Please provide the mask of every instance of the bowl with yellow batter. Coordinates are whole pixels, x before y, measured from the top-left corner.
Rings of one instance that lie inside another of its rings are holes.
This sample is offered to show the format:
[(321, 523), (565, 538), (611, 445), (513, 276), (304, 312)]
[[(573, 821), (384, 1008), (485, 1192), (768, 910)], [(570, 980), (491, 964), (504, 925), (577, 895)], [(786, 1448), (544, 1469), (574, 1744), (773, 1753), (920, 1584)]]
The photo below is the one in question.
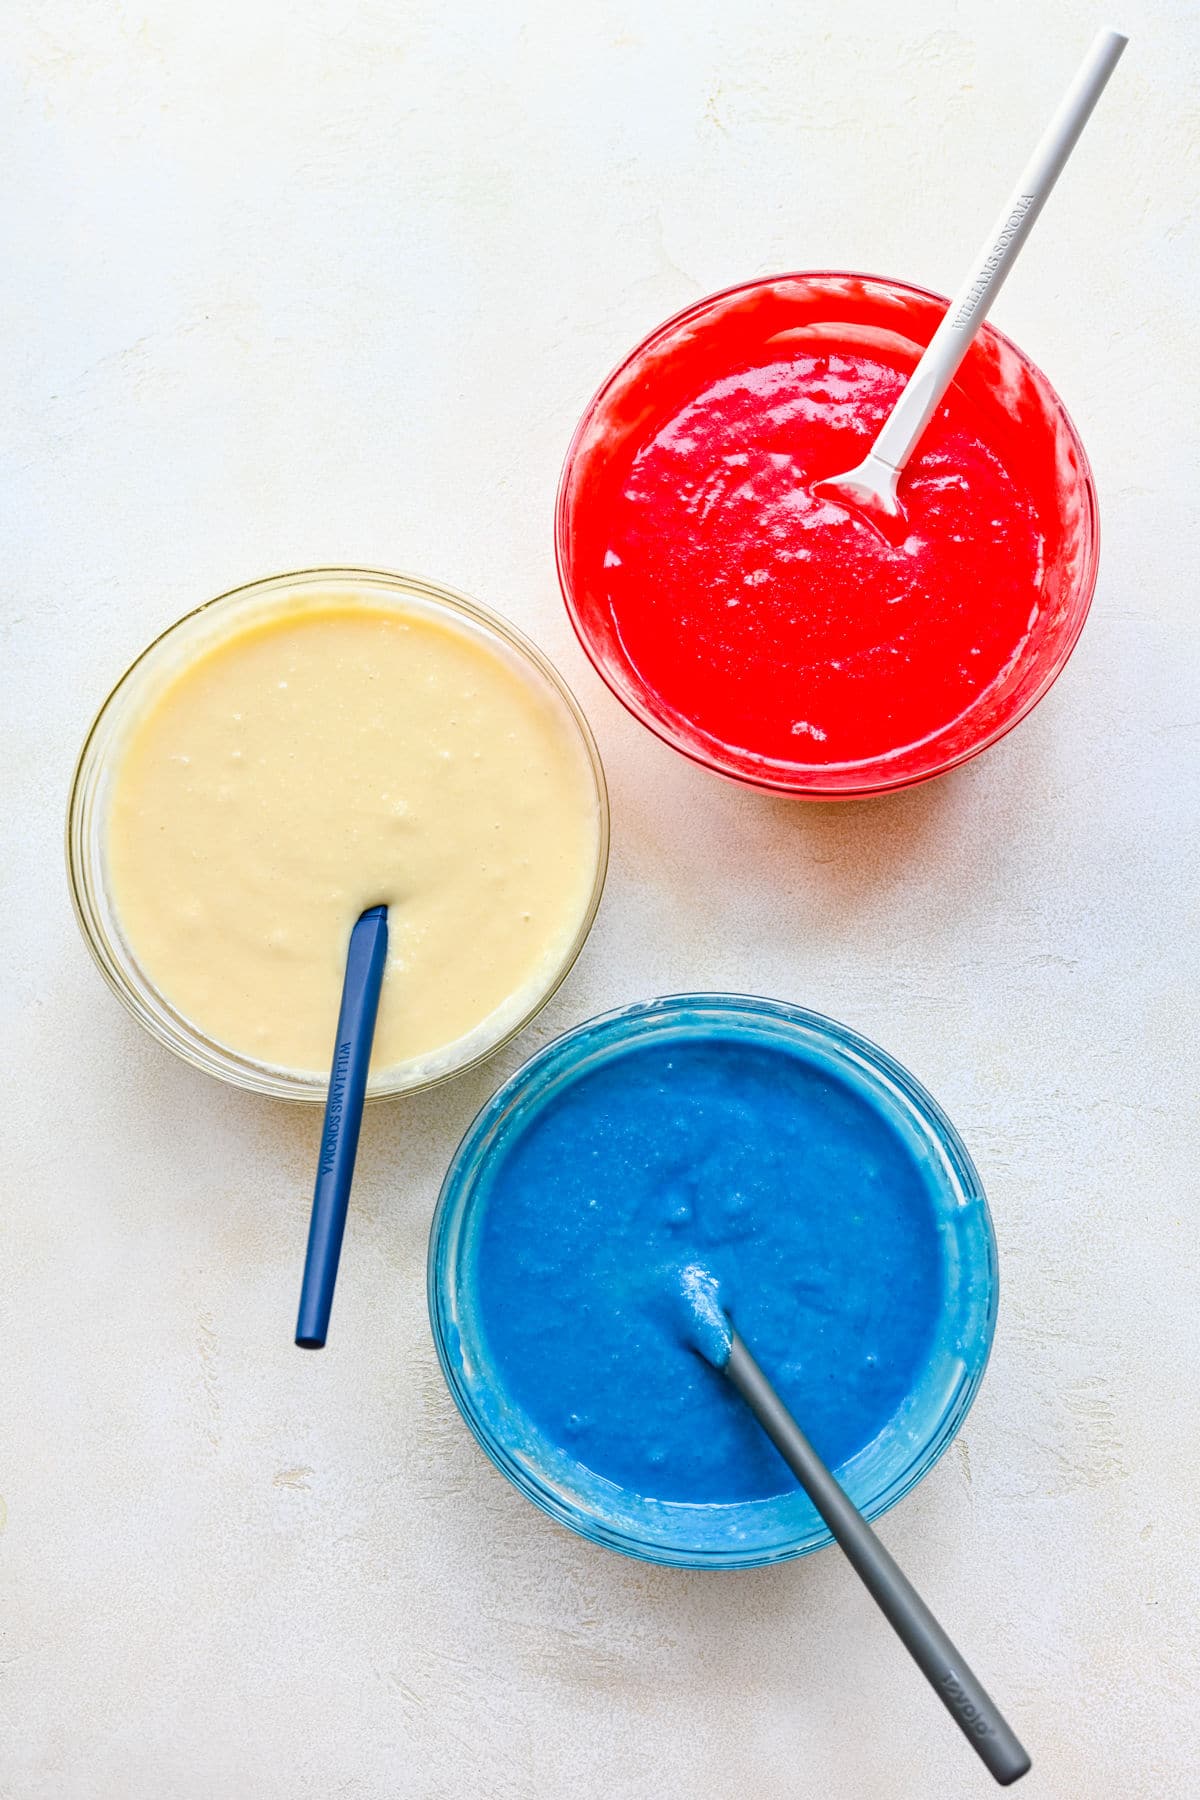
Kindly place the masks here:
[(133, 663), (100, 710), (79, 758), (68, 811), (67, 850), (72, 899), (87, 943), (109, 983), (145, 1028), (196, 1066), (243, 1087), (278, 1097), (324, 1100), (350, 929), (366, 906), (389, 906), (389, 947), (367, 1092), (375, 1097), (426, 1087), (483, 1059), (522, 1028), (557, 988), (582, 948), (599, 903), (608, 857), (608, 806), (602, 767), (586, 718), (550, 662), (509, 623), (461, 594), (414, 577), (332, 567), (270, 577), (222, 595), (179, 620)]

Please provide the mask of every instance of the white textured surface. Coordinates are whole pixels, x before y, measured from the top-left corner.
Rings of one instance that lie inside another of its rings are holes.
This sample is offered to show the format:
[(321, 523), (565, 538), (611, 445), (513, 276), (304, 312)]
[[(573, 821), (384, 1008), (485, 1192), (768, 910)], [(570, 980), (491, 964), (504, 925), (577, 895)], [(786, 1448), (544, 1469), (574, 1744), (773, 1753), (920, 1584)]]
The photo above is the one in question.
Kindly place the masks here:
[[(559, 462), (576, 416), (607, 367), (658, 318), (723, 283), (792, 266), (854, 266), (952, 287), (1097, 21), (1083, 4), (800, 4), (166, 0), (158, 5), (15, 0), (0, 80), (5, 312), (3, 383), (4, 1164), (0, 1788), (6, 1800), (911, 1800), (985, 1792), (989, 1785), (837, 1557), (726, 1578), (653, 1571), (588, 1548), (540, 1517), (483, 1462), (442, 1390), (423, 1311), (424, 1239), (441, 1169), (476, 1106), (530, 1047), (597, 1008), (675, 987), (726, 986), (780, 994), (840, 1015), (907, 1061), (945, 1103), (981, 1164), (1001, 1241), (1004, 1299), (993, 1365), (963, 1439), (883, 1533), (1007, 1704), (1036, 1756), (1028, 1800), (1191, 1800), (1200, 1789), (1197, 1710), (1196, 798), (1200, 713), (1195, 355), (1199, 33), (1191, 0), (1126, 7), (1132, 47), (995, 313), (1059, 384), (1092, 453), (1101, 489), (1106, 551), (1093, 619), (1060, 687), (1013, 738), (955, 777), (903, 797), (837, 810), (795, 808), (725, 786), (662, 749), (625, 716), (584, 667), (555, 591), (549, 515)], [(534, 1030), (483, 1073), (368, 1117), (330, 1349), (307, 1357), (289, 1344), (319, 1119), (220, 1089), (145, 1040), (103, 988), (69, 916), (59, 838), (72, 761), (94, 705), (147, 637), (210, 592), (276, 568), (339, 558), (428, 571), (507, 611), (557, 658), (594, 719), (614, 791), (614, 869), (596, 932), (576, 972)]]

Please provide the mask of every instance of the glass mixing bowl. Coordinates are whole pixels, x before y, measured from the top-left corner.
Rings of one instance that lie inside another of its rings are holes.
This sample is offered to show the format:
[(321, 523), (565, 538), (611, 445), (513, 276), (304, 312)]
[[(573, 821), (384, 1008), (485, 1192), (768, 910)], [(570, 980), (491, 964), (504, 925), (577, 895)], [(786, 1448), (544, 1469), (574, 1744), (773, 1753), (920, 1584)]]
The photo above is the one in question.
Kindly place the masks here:
[(405, 1064), (371, 1075), (369, 1098), (426, 1088), (481, 1061), (523, 1029), (565, 978), (586, 940), (601, 897), (607, 865), (609, 830), (607, 791), (599, 755), (588, 724), (569, 689), (544, 655), (509, 622), (456, 591), (415, 577), (340, 566), (277, 575), (227, 592), (184, 616), (147, 647), (124, 674), (102, 706), (88, 734), (76, 768), (68, 809), (66, 850), (71, 897), (86, 942), (109, 985), (138, 1021), (167, 1047), (200, 1069), (234, 1084), (271, 1097), (325, 1102), (327, 1079), (262, 1064), (206, 1037), (190, 1020), (174, 1010), (143, 973), (122, 933), (106, 880), (104, 847), (108, 792), (119, 750), (129, 726), (172, 676), (197, 653), (293, 596), (319, 596), (323, 602), (422, 609), (449, 619), (519, 665), (527, 679), (558, 706), (583, 749), (592, 774), (597, 820), (595, 867), (589, 902), (567, 951), (517, 1017), (502, 1016), (493, 1034), (474, 1033), (462, 1041), (462, 1055), (431, 1072), (414, 1074)]
[(571, 1083), (635, 1046), (734, 1039), (755, 1047), (775, 1046), (810, 1059), (867, 1093), (925, 1175), (941, 1256), (941, 1301), (923, 1364), (907, 1396), (877, 1436), (839, 1469), (839, 1477), (860, 1510), (874, 1519), (898, 1502), (932, 1467), (959, 1431), (978, 1389), (990, 1350), (997, 1306), (996, 1250), (986, 1199), (969, 1155), (946, 1116), (920, 1084), (882, 1050), (839, 1023), (779, 1001), (726, 994), (684, 994), (645, 1002), (597, 1017), (552, 1042), (515, 1073), (477, 1115), (448, 1169), (433, 1222), (428, 1253), (428, 1301), (435, 1343), (446, 1381), (463, 1418), (497, 1468), (535, 1505), (591, 1541), (654, 1563), (728, 1569), (773, 1563), (828, 1545), (831, 1536), (804, 1493), (797, 1488), (767, 1499), (707, 1505), (661, 1501), (628, 1491), (593, 1473), (550, 1437), (515, 1404), (494, 1364), (475, 1299), (476, 1254), (493, 1178), (511, 1148), (537, 1124), (542, 1106)]
[(827, 271), (785, 275), (739, 285), (701, 300), (656, 328), (612, 373), (585, 411), (566, 456), (556, 504), (556, 551), (560, 585), (576, 633), (602, 679), (633, 715), (668, 744), (717, 773), (760, 788), (810, 799), (858, 798), (901, 788), (943, 773), (993, 744), (1015, 726), (1046, 693), (1070, 657), (1090, 607), (1098, 570), (1099, 526), (1094, 482), (1081, 441), (1052, 385), (1018, 347), (988, 324), (983, 327), (954, 379), (994, 449), (1010, 439), (1038, 492), (1054, 498), (1038, 511), (1044, 530), (1041, 614), (1025, 645), (1006, 672), (960, 716), (927, 738), (851, 764), (772, 760), (713, 737), (644, 679), (622, 640), (606, 590), (606, 523), (620, 499), (638, 452), (730, 360), (741, 369), (823, 344), (874, 347), (898, 366), (913, 367), (942, 319), (946, 299), (903, 282), (860, 274)]

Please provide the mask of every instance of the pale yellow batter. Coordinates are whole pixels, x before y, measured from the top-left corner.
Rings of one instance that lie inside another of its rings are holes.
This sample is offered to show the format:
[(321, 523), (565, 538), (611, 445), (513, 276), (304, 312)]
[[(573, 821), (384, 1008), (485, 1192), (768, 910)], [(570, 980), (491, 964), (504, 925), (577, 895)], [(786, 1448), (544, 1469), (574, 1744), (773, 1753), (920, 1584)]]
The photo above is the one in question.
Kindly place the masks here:
[(437, 1073), (504, 1035), (537, 1002), (570, 951), (589, 908), (597, 870), (600, 824), (595, 779), (578, 728), (562, 701), (507, 651), (454, 620), (422, 609), (306, 599), (277, 602), (270, 614), (204, 649), (152, 697), (122, 747), (109, 794), (106, 870), (122, 931), (145, 975), (172, 1007), (211, 1039), (257, 1062), (305, 1073), (328, 1074), (350, 929), (366, 906), (388, 904), (389, 950), (372, 1059), (373, 1072)]

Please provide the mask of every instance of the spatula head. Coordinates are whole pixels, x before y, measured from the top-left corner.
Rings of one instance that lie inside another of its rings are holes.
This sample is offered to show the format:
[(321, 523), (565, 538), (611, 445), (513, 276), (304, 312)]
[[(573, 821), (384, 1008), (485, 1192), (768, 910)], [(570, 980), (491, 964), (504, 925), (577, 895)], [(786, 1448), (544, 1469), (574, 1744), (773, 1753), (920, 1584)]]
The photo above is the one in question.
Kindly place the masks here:
[(888, 545), (899, 546), (907, 534), (908, 526), (907, 516), (897, 496), (898, 471), (872, 452), (854, 470), (814, 483), (810, 490), (815, 498), (833, 502), (874, 529)]

